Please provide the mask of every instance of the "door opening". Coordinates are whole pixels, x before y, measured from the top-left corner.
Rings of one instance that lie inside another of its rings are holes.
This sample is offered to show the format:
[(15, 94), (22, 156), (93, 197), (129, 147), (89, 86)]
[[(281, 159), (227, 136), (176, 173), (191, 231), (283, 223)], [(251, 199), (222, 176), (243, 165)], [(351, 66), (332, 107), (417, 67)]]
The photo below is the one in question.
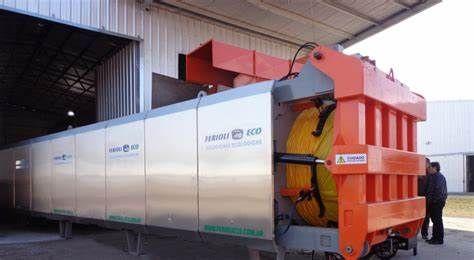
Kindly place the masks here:
[(467, 187), (466, 187), (468, 192), (474, 192), (474, 155), (468, 155), (470, 156), (466, 156), (466, 163), (467, 168), (466, 172), (467, 182)]

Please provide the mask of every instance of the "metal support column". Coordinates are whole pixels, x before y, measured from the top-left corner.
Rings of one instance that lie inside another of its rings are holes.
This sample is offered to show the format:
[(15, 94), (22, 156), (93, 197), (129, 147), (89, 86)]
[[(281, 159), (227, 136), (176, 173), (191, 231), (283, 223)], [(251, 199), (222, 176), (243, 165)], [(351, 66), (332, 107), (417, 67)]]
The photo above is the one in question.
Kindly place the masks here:
[(124, 230), (127, 242), (127, 249), (128, 253), (135, 256), (139, 256), (142, 252), (142, 246), (143, 242), (142, 233), (140, 232), (135, 232), (131, 230)]

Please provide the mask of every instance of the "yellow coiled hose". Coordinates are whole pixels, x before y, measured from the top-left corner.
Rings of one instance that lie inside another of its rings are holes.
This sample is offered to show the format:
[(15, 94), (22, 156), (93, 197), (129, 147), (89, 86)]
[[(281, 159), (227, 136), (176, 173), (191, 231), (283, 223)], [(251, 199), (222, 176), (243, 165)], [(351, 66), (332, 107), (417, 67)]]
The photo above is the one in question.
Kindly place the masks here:
[[(320, 110), (316, 108), (309, 108), (301, 112), (298, 116), (293, 125), (287, 141), (287, 152), (299, 154), (311, 154), (321, 159), (326, 159), (331, 148), (333, 137), (334, 110), (329, 116), (326, 121), (321, 135), (317, 137), (312, 134), (318, 123)], [(331, 174), (324, 165), (317, 165), (317, 181), (320, 193), (325, 210), (324, 215), (319, 218), (320, 209), (317, 200), (313, 196), (310, 200), (304, 199), (296, 205), (296, 209), (299, 215), (308, 223), (315, 226), (328, 226), (328, 221), (337, 222), (338, 217), (337, 192), (335, 182)], [(304, 165), (288, 164), (286, 172), (287, 188), (297, 189), (311, 187), (311, 167)], [(298, 196), (291, 197), (293, 202), (297, 202)]]

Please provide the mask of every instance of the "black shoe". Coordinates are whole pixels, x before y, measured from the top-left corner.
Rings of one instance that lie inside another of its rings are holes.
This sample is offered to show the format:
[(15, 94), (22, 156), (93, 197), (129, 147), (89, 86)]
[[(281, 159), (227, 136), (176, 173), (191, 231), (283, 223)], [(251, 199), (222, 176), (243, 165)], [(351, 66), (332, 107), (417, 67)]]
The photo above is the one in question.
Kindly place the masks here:
[(428, 245), (429, 244), (436, 245), (442, 245), (443, 243), (443, 241), (434, 239), (429, 239), (431, 240), (427, 240)]
[(428, 236), (426, 235), (422, 235), (422, 239), (424, 240), (428, 240)]

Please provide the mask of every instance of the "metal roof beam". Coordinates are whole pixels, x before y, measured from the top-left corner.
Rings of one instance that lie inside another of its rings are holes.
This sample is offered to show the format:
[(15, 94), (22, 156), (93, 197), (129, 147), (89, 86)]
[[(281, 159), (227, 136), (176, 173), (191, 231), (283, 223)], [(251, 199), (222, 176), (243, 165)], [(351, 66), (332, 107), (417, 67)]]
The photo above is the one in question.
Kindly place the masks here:
[(161, 0), (156, 2), (160, 8), (166, 8), (167, 10), (171, 10), (183, 12), (196, 17), (203, 18), (229, 26), (240, 29), (245, 32), (250, 32), (267, 37), (279, 40), (287, 43), (291, 45), (296, 48), (300, 45), (307, 41), (300, 38), (275, 31), (268, 28), (257, 25), (243, 20), (239, 20), (229, 16), (209, 10), (200, 7), (194, 4), (180, 0)]
[[(115, 52), (117, 52), (122, 48), (126, 46), (126, 45), (122, 46), (120, 48), (112, 49), (100, 58), (99, 61), (92, 67), (94, 68), (100, 64), (104, 59), (111, 55)], [(91, 91), (89, 90), (93, 87), (90, 87), (75, 96), (75, 100), (77, 100), (85, 94), (89, 92), (90, 93)], [(77, 80), (80, 80), (88, 74), (90, 70), (85, 70), (87, 71)], [(76, 102), (74, 100), (73, 104), (74, 106)], [(96, 87), (94, 86), (93, 86), (94, 88)], [(74, 82), (73, 84), (75, 84)]]
[[(49, 68), (45, 71), (37, 69), (39, 67), (35, 67), (30, 69), (31, 72), (36, 73), (41, 72), (39, 73), (46, 77), (51, 81), (55, 81), (54, 80), (48, 76), (56, 77), (61, 73), (51, 68)], [(89, 86), (94, 84), (96, 83), (92, 80), (87, 78), (81, 78), (80, 84)], [(63, 78), (70, 81), (76, 81), (78, 77), (78, 76), (70, 74), (71, 73), (66, 73)], [(16, 78), (18, 73), (10, 73), (2, 72), (1, 74), (0, 72), (0, 77), (3, 76), (5, 77)], [(10, 68), (23, 68), (23, 66), (10, 66)], [(4, 66), (0, 65), (0, 69), (7, 66)], [(35, 77), (34, 76), (33, 81), (37, 78)], [(27, 77), (22, 77), (25, 78)]]
[[(74, 65), (82, 56), (93, 44), (96, 40), (98, 38), (93, 38), (93, 39), (88, 42), (88, 43), (84, 48), (72, 62), (70, 62), (68, 66), (63, 69), (60, 76), (56, 78), (56, 80), (50, 84), (50, 86), (54, 86), (60, 79), (64, 77), (64, 75), (68, 72), (70, 68), (74, 66)], [(82, 77), (75, 82), (71, 85), (75, 85)], [(54, 105), (59, 99), (58, 99), (54, 101), (53, 104)], [(87, 70), (86, 73), (83, 74), (83, 78), (88, 72)], [(45, 94), (43, 91), (41, 94)], [(60, 96), (63, 97), (63, 95)], [(71, 88), (67, 89), (68, 90)]]
[(289, 10), (281, 8), (278, 6), (271, 3), (264, 2), (263, 0), (245, 0), (248, 2), (262, 9), (270, 12), (275, 14), (300, 23), (316, 27), (326, 32), (339, 36), (347, 38), (351, 38), (355, 36), (350, 33), (345, 31), (326, 24), (322, 22), (318, 21)]
[(41, 48), (43, 45), (43, 43), (47, 37), (47, 36), (51, 30), (52, 26), (51, 24), (48, 24), (45, 30), (41, 32), (41, 33), (37, 39), (34, 49), (33, 53), (31, 54), (22, 71), (18, 76), (15, 81), (13, 85), (14, 87), (18, 83), (28, 70), (32, 64), (35, 58), (38, 54), (40, 52)]
[[(32, 88), (36, 87), (41, 77), (46, 71), (54, 61), (59, 54), (59, 52), (56, 52), (49, 60), (46, 66), (45, 65), (42, 71), (38, 76), (35, 81)], [(71, 38), (74, 33), (74, 31), (70, 31), (68, 35), (66, 37), (61, 43), (60, 45), (60, 49), (62, 49), (67, 42)], [(25, 96), (27, 96), (27, 93), (25, 93)]]
[(411, 8), (410, 6), (404, 3), (399, 0), (392, 0), (391, 2), (396, 5), (406, 10), (410, 10)]
[(351, 8), (339, 3), (332, 0), (318, 0), (317, 3), (333, 9), (338, 11), (339, 12), (349, 15), (362, 21), (369, 23), (373, 25), (379, 25), (380, 23), (374, 19), (370, 17)]

